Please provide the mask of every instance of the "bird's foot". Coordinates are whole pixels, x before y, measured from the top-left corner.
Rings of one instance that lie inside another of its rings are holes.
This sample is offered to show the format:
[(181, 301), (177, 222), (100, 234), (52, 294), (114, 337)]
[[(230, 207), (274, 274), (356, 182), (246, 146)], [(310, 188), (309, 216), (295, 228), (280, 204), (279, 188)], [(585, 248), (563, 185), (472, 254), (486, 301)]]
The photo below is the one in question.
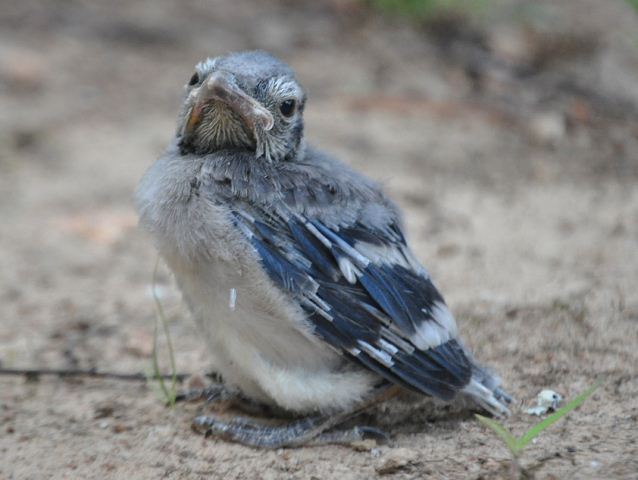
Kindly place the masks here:
[(371, 427), (356, 427), (349, 429), (329, 431), (367, 409), (396, 395), (399, 391), (398, 387), (391, 387), (385, 384), (380, 384), (372, 393), (369, 398), (347, 410), (339, 412), (333, 415), (312, 415), (299, 419), (291, 420), (287, 424), (275, 426), (262, 423), (255, 419), (239, 417), (228, 420), (218, 416), (210, 415), (199, 416), (195, 418), (192, 424), (193, 429), (208, 436), (214, 436), (249, 446), (264, 448), (299, 447), (304, 445), (349, 444), (368, 439), (375, 440), (379, 443), (385, 443), (389, 437), (381, 430)]
[(493, 392), (494, 396), (499, 400), (507, 404), (511, 404), (513, 400), (512, 397), (499, 387), (496, 387)]
[(334, 444), (350, 446), (366, 440), (373, 440), (378, 445), (386, 444), (390, 438), (388, 434), (382, 430), (374, 427), (366, 426), (356, 426), (350, 429), (329, 431), (320, 434), (306, 443), (306, 445), (313, 446)]
[(197, 416), (192, 423), (193, 429), (207, 436), (218, 437), (252, 447), (273, 449), (285, 447), (298, 447), (306, 445), (315, 445), (336, 444), (349, 445), (369, 438), (383, 444), (389, 437), (381, 430), (371, 427), (356, 427), (344, 430), (326, 431), (344, 420), (343, 415), (338, 415), (333, 417), (319, 415), (306, 417), (281, 426), (266, 425), (256, 420), (242, 417), (236, 417), (230, 420), (225, 420), (215, 416)]

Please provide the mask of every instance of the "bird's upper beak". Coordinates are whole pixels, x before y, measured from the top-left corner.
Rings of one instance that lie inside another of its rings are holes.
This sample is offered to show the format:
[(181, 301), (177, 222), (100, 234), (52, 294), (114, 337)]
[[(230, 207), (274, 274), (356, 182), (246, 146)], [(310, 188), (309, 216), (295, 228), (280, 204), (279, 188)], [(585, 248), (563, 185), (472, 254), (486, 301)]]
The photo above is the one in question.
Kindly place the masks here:
[(196, 96), (191, 110), (187, 115), (181, 135), (186, 138), (192, 134), (201, 121), (203, 108), (212, 101), (217, 101), (221, 102), (237, 113), (252, 133), (258, 124), (263, 130), (268, 131), (274, 126), (274, 120), (272, 114), (256, 100), (248, 95), (239, 88), (229, 74), (222, 72), (213, 72), (197, 90), (193, 90), (190, 94)]

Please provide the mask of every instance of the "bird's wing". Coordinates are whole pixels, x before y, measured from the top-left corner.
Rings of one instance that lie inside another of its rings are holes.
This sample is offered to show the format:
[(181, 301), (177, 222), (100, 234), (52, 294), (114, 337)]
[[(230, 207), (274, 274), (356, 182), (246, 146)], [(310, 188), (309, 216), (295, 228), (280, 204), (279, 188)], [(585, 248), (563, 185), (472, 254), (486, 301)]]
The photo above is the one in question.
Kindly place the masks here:
[(332, 346), (388, 380), (420, 392), (444, 399), (450, 399), (470, 381), (472, 365), (457, 340), (455, 322), (444, 301), (425, 271), (413, 257), (396, 222), (390, 222), (382, 227), (371, 227), (356, 221), (346, 226), (329, 225), (327, 221), (285, 207), (268, 209), (253, 207), (249, 209), (235, 209), (232, 213), (234, 222), (252, 245), (272, 281), (291, 296), (305, 311), (317, 334)]

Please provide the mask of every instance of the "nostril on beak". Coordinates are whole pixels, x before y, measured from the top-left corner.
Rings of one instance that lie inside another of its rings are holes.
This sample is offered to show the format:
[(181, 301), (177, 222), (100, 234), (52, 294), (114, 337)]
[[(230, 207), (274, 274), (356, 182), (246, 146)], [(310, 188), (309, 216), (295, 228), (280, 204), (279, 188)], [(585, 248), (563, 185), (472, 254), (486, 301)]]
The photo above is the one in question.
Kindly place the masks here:
[(253, 131), (257, 124), (265, 131), (271, 130), (274, 124), (274, 119), (271, 113), (262, 105), (256, 100), (242, 90), (230, 75), (223, 72), (215, 72), (210, 76), (205, 85), (206, 89), (203, 100), (210, 98), (218, 100), (226, 104), (236, 112)]

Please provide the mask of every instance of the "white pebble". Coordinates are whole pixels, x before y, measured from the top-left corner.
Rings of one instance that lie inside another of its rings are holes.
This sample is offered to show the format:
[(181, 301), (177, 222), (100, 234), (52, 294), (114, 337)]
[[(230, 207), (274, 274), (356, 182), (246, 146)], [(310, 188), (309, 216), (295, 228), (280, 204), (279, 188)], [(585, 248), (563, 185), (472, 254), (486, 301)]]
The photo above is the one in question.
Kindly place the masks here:
[(553, 390), (545, 389), (540, 392), (537, 396), (536, 401), (537, 405), (526, 410), (528, 414), (540, 416), (550, 411), (555, 411), (558, 407), (562, 400), (562, 396), (554, 391)]

